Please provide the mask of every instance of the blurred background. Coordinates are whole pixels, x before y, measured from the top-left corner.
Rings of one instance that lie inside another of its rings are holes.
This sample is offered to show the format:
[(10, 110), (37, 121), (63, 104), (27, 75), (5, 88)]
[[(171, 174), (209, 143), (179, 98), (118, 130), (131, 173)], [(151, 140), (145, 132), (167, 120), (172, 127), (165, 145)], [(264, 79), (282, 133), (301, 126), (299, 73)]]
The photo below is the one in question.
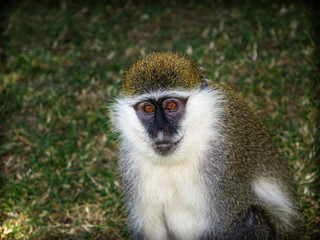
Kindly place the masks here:
[(117, 170), (117, 137), (111, 130), (108, 106), (120, 92), (121, 76), (128, 63), (138, 54), (169, 50), (191, 56), (198, 62), (204, 75), (213, 81), (228, 83), (252, 102), (274, 136), (284, 158), (290, 165), (294, 172), (301, 203), (304, 239), (320, 239), (319, 174), (319, 90), (316, 51), (316, 12), (311, 2), (293, 1), (158, 1), (72, 1), (46, 0), (42, 1), (26, 0), (1, 4), (0, 21), (1, 32), (0, 47), (0, 239), (128, 239), (128, 232)]

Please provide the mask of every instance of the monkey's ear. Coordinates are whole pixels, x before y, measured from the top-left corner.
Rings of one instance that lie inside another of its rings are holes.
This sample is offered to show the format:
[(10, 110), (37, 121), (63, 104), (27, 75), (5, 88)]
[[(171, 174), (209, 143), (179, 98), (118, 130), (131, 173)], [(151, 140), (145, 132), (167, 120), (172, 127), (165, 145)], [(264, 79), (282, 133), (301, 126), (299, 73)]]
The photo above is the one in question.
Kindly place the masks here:
[(203, 77), (201, 79), (201, 83), (200, 88), (203, 89), (207, 88), (209, 84), (208, 81), (209, 80)]
[(137, 51), (136, 51), (132, 53), (131, 53), (125, 64), (127, 69), (131, 67), (131, 65), (132, 65), (136, 62), (143, 58), (143, 54), (141, 52)]

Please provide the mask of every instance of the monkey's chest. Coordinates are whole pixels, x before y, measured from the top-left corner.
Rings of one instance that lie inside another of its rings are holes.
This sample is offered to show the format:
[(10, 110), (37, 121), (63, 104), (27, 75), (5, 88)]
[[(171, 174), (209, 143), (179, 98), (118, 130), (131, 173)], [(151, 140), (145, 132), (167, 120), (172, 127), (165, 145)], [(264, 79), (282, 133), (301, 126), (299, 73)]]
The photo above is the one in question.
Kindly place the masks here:
[(141, 204), (142, 208), (144, 223), (143, 223), (145, 231), (151, 236), (161, 233), (163, 237), (159, 236), (159, 239), (165, 239), (170, 232), (176, 239), (195, 239), (203, 232), (207, 225), (206, 206), (206, 202), (198, 176), (187, 167), (178, 169), (171, 168), (161, 168), (155, 169), (147, 175), (143, 176), (145, 177), (142, 191), (143, 195)]

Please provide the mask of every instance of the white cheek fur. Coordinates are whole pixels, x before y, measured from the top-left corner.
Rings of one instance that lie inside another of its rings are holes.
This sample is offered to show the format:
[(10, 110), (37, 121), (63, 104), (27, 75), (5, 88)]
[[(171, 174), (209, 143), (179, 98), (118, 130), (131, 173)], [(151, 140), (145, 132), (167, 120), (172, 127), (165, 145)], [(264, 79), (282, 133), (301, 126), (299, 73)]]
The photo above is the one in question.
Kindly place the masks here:
[(193, 94), (189, 97), (187, 105), (185, 118), (182, 124), (183, 127), (182, 130), (183, 139), (181, 143), (181, 148), (177, 148), (177, 160), (182, 161), (185, 156), (190, 156), (190, 159), (196, 159), (201, 155), (202, 155), (209, 149), (208, 145), (211, 141), (216, 139), (220, 137), (218, 129), (220, 118), (221, 113), (223, 110), (221, 106), (222, 99), (219, 92), (215, 91), (198, 91)]
[(114, 107), (115, 111), (114, 119), (113, 119), (116, 124), (115, 125), (117, 129), (120, 133), (121, 134), (121, 138), (124, 139), (128, 140), (136, 145), (137, 144), (141, 142), (141, 141), (144, 142), (146, 136), (146, 132), (138, 118), (134, 109), (130, 102), (126, 99), (120, 99)]

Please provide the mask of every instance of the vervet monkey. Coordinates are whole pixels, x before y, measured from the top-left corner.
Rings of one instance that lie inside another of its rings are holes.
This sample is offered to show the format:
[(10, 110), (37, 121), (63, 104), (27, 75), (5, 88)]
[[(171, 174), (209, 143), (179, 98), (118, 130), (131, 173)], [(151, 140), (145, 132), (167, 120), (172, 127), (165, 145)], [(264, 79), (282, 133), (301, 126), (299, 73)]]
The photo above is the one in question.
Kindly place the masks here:
[(262, 239), (296, 239), (296, 223), (298, 218), (297, 205), (291, 176), (287, 165), (280, 156), (259, 116), (255, 113), (245, 100), (228, 87), (220, 84), (211, 84), (204, 78), (195, 62), (187, 57), (168, 52), (150, 54), (133, 63), (124, 73), (122, 85), (123, 96), (119, 97), (114, 107), (114, 121), (121, 138), (120, 161), (120, 169), (129, 219), (129, 224), (135, 239)]

